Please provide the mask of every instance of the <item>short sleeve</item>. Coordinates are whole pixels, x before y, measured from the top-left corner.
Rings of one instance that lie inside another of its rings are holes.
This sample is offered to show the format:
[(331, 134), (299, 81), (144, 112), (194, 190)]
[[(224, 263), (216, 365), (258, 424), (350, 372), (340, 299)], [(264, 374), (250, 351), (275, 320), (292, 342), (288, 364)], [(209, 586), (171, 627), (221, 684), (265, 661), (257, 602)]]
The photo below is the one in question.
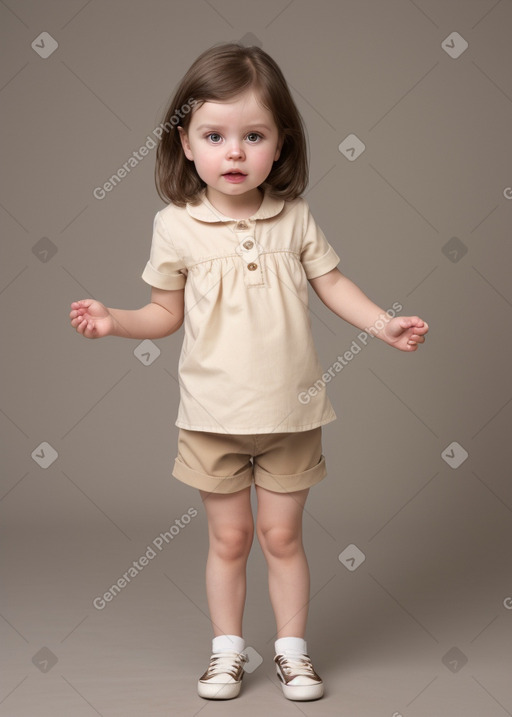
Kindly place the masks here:
[(163, 290), (174, 290), (183, 288), (186, 282), (187, 270), (184, 262), (177, 252), (167, 231), (160, 212), (155, 215), (153, 226), (153, 232), (150, 256), (142, 275), (142, 279), (150, 285)]
[(314, 219), (308, 205), (304, 200), (304, 214), (303, 235), (300, 259), (308, 280), (318, 277), (330, 271), (338, 265), (340, 258), (332, 247), (328, 242), (323, 232)]

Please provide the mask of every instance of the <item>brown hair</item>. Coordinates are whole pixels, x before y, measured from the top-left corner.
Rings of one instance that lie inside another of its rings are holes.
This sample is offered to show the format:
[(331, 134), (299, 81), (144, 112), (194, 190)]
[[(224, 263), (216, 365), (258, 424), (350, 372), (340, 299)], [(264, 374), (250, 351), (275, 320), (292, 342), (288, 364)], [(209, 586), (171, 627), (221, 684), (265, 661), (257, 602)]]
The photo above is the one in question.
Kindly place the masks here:
[(261, 188), (275, 197), (291, 200), (301, 195), (308, 183), (308, 163), (305, 127), (280, 68), (270, 56), (257, 46), (248, 47), (235, 43), (223, 43), (214, 46), (202, 53), (193, 63), (181, 81), (166, 111), (161, 127), (165, 130), (160, 137), (156, 153), (155, 181), (158, 194), (164, 201), (183, 206), (188, 202), (193, 203), (206, 185), (197, 173), (193, 162), (185, 157), (176, 126), (181, 126), (187, 132), (194, 107), (199, 107), (206, 101), (227, 101), (250, 88), (258, 92), (260, 101), (272, 114), (283, 143), (280, 155)]

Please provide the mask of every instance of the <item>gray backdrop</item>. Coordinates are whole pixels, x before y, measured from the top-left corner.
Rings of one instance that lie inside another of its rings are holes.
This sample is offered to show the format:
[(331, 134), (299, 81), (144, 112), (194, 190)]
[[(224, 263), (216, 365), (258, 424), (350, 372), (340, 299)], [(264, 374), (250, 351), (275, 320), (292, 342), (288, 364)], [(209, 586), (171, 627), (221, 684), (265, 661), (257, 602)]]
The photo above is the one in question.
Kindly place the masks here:
[[(402, 717), (511, 716), (510, 651), (512, 633), (510, 375), (512, 159), (511, 1), (484, 0), (236, 1), (7, 0), (0, 3), (2, 46), (0, 77), (2, 148), (0, 305), (2, 316), (2, 482), (0, 503), (3, 549), (1, 717), (115, 715), (282, 714)], [(328, 310), (310, 288), (310, 305), (318, 353), (326, 369), (346, 350), (353, 356), (327, 387), (338, 419), (323, 429), (328, 476), (311, 490), (304, 516), (304, 540), (311, 571), (307, 648), (327, 688), (320, 702), (290, 703), (281, 694), (272, 660), (275, 623), (268, 595), (266, 564), (256, 537), (249, 561), (244, 636), (252, 654), (240, 699), (220, 704), (198, 698), (195, 684), (207, 665), (212, 635), (203, 580), (208, 544), (206, 516), (198, 492), (170, 476), (177, 444), (178, 360), (184, 331), (148, 346), (118, 338), (88, 342), (69, 327), (69, 303), (92, 295), (112, 307), (137, 308), (149, 301), (150, 288), (139, 278), (149, 255), (153, 217), (162, 206), (153, 184), (155, 150), (151, 148), (110, 192), (95, 194), (151, 136), (178, 81), (199, 53), (218, 41), (260, 44), (281, 66), (308, 128), (312, 160), (306, 197), (316, 219), (341, 258), (340, 268), (385, 310), (396, 302), (431, 325), (426, 343), (414, 354), (401, 353), (375, 339), (364, 346), (358, 330)], [(116, 594), (107, 592), (132, 566), (132, 577)]]

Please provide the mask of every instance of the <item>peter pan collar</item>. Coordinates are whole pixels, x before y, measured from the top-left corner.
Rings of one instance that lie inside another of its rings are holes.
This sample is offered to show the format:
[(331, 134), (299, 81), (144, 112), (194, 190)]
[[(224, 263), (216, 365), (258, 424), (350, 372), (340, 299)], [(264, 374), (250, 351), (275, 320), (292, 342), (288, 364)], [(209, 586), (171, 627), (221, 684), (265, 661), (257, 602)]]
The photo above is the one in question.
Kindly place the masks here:
[[(240, 221), (224, 215), (216, 209), (206, 197), (206, 188), (204, 188), (201, 193), (198, 203), (187, 203), (186, 208), (190, 216), (196, 219), (207, 222), (221, 222)], [(265, 191), (262, 203), (257, 212), (247, 219), (253, 220), (270, 218), (280, 213), (283, 208), (285, 203), (283, 199), (279, 199), (272, 197)]]

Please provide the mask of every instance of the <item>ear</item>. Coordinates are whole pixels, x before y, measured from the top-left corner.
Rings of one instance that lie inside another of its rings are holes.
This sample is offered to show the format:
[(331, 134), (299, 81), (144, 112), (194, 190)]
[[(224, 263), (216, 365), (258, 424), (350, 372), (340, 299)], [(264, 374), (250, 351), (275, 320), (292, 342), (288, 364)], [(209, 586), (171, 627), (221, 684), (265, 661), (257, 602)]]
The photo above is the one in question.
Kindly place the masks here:
[(279, 159), (281, 151), (284, 141), (284, 137), (280, 137), (280, 138), (277, 145), (276, 152), (274, 156), (274, 161), (276, 161)]
[(179, 133), (182, 146), (185, 155), (188, 160), (193, 160), (192, 151), (188, 140), (188, 136), (185, 130), (180, 126), (177, 127)]

